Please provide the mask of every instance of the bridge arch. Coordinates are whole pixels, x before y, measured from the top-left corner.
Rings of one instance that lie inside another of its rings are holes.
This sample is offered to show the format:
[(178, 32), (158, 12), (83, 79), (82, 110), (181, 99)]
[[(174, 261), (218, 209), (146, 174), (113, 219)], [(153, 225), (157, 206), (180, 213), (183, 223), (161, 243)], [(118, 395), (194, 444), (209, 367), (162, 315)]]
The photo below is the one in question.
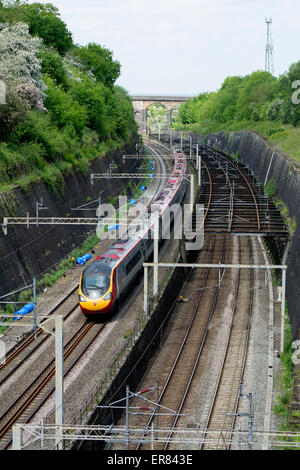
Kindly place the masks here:
[(183, 96), (147, 96), (145, 95), (139, 96), (131, 96), (135, 117), (141, 131), (147, 131), (147, 110), (150, 105), (155, 104), (160, 104), (166, 107), (167, 113), (167, 126), (169, 127), (172, 119), (172, 115), (175, 111), (174, 108), (178, 107), (192, 97), (190, 95), (189, 97)]
[(147, 106), (145, 120), (146, 118), (146, 128), (151, 132), (158, 132), (159, 128), (161, 133), (166, 132), (168, 128), (168, 111), (165, 105), (161, 103), (152, 103)]

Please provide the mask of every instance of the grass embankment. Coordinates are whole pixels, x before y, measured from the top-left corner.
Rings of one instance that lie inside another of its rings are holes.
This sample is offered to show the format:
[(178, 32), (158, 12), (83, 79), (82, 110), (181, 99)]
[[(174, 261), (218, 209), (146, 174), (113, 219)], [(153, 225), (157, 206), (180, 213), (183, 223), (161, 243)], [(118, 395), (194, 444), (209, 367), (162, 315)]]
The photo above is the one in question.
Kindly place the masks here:
[[(64, 177), (69, 174), (75, 171), (87, 174), (91, 162), (97, 158), (105, 156), (109, 151), (115, 151), (123, 145), (125, 141), (119, 140), (109, 140), (101, 143), (97, 142), (97, 136), (91, 131), (87, 130), (81, 142), (71, 142), (70, 147), (64, 158), (60, 158), (50, 164), (47, 160), (47, 156), (36, 143), (25, 146), (15, 146), (15, 149), (9, 148), (5, 143), (0, 144), (0, 195), (19, 188), (25, 191), (30, 191), (33, 185), (39, 183), (45, 183), (49, 190), (62, 192), (65, 187)], [(22, 171), (18, 171), (21, 167)]]

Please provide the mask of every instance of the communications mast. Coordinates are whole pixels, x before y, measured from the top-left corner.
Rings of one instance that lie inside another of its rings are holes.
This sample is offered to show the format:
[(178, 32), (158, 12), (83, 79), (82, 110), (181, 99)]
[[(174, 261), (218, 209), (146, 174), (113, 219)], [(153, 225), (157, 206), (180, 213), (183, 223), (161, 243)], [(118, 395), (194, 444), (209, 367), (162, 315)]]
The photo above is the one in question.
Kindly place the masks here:
[(265, 23), (266, 21), (267, 27), (267, 40), (265, 56), (265, 70), (273, 75), (274, 75), (273, 58), (273, 51), (274, 47), (273, 46), (272, 35), (271, 30), (272, 18), (266, 18)]

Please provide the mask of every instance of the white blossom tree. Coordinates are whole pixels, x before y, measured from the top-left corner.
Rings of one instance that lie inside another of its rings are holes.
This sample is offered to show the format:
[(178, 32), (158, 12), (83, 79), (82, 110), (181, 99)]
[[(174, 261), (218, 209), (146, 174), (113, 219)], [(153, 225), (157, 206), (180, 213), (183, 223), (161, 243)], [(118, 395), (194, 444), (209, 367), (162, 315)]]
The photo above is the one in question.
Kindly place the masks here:
[(0, 55), (1, 59), (0, 66), (0, 80), (4, 81), (8, 89), (26, 101), (31, 109), (45, 110), (43, 103), (45, 98), (45, 93), (46, 87), (42, 79), (41, 63), (37, 56), (42, 44), (40, 38), (30, 36), (28, 25), (23, 23), (17, 23), (13, 25), (7, 24), (0, 24)]

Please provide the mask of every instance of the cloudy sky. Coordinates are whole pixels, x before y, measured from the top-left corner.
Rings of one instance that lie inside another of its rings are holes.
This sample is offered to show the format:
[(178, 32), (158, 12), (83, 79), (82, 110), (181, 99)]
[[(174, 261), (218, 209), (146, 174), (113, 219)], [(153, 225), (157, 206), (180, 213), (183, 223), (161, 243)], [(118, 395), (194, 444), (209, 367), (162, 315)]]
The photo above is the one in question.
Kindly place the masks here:
[(300, 41), (300, 0), (217, 0), (44, 0), (37, 0), (43, 3), (52, 3), (58, 7), (62, 18), (72, 33), (75, 43), (83, 45), (93, 41), (113, 51), (115, 59), (121, 63), (121, 76), (117, 83), (128, 90), (130, 94), (160, 94), (195, 95), (204, 91), (211, 91), (220, 88), (223, 80), (230, 75), (245, 75), (254, 71), (264, 69), (266, 34), (265, 17), (271, 17), (274, 48), (274, 63), (275, 75), (281, 74), (288, 70), (289, 66), (300, 59), (299, 45)]

